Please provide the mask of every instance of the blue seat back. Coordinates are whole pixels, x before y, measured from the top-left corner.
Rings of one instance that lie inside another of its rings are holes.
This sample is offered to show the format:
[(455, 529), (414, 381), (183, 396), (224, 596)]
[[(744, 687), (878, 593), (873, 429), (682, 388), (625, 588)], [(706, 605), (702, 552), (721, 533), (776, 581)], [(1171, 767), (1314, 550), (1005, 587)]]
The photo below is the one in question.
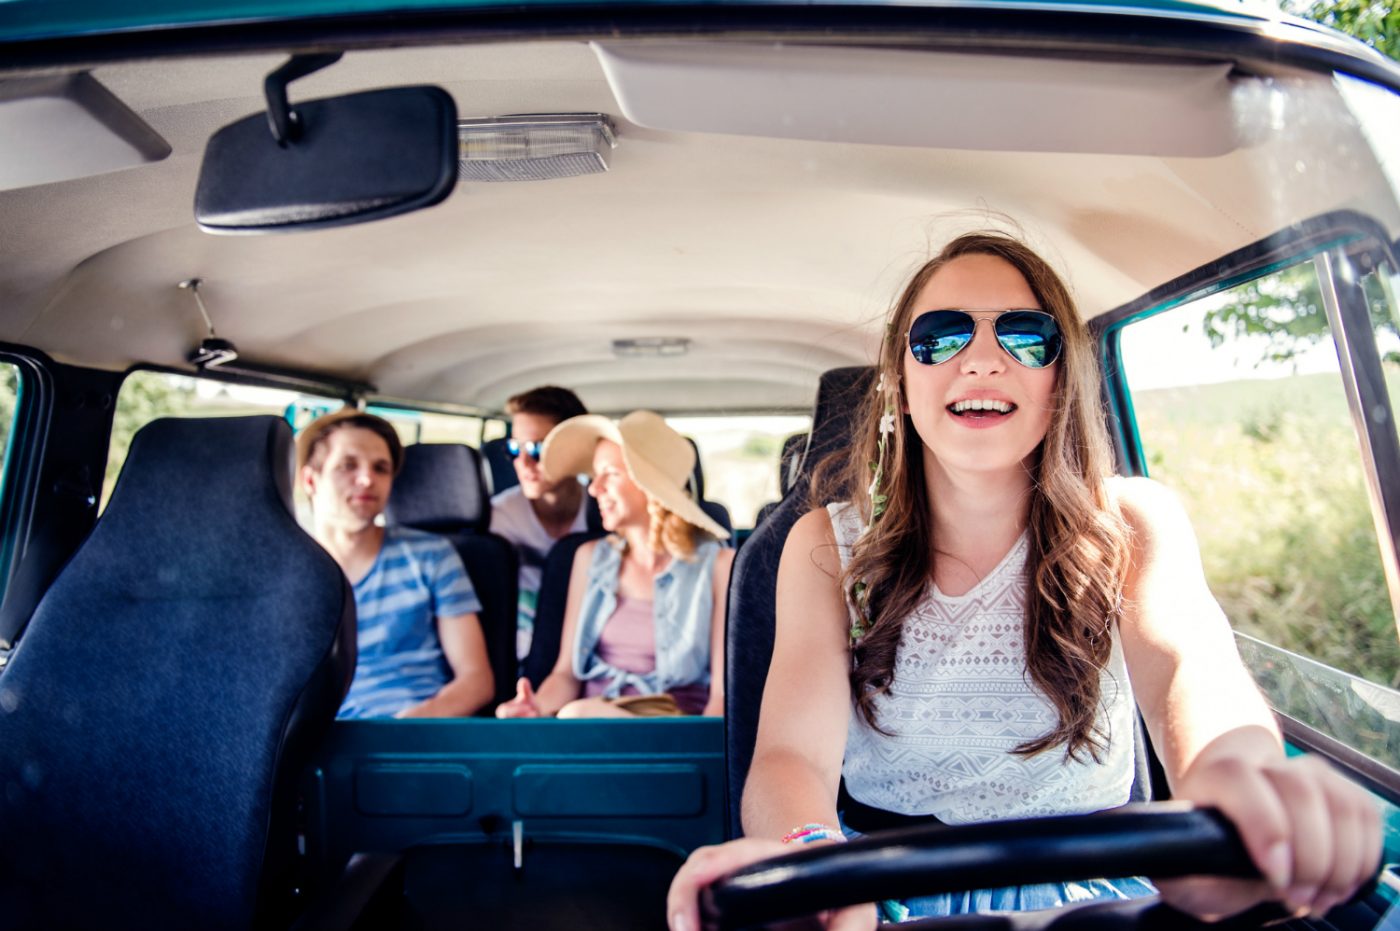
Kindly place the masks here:
[(813, 424), (795, 482), (784, 500), (758, 525), (737, 553), (731, 576), (726, 628), (726, 770), (730, 836), (742, 835), (739, 814), (743, 786), (753, 755), (763, 688), (771, 658), (774, 632), (776, 575), (784, 543), (794, 523), (810, 508), (810, 481), (813, 469), (828, 453), (850, 447), (855, 413), (874, 380), (872, 367), (850, 367), (831, 370), (821, 377), (813, 414)]
[(480, 453), (487, 466), (488, 489), (494, 495), (520, 484), (512, 461), (507, 451), (507, 438), (497, 438), (480, 444)]
[(137, 433), (105, 513), (40, 602), (0, 682), (0, 875), (5, 927), (234, 929), (284, 922), (291, 908), (296, 851), (295, 804), (298, 780), (349, 686), (355, 655), (353, 596), (337, 563), (295, 524), (290, 505), (291, 432), (279, 417), (157, 420)]

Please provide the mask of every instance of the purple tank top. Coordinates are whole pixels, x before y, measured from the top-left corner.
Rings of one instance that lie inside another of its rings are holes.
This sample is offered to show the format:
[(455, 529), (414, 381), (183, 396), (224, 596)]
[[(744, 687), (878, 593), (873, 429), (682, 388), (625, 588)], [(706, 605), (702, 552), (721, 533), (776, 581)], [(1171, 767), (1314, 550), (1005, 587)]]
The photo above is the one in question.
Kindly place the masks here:
[[(655, 622), (652, 601), (625, 597), (619, 594), (616, 598), (616, 610), (604, 624), (595, 650), (600, 659), (617, 669), (642, 674), (652, 672), (655, 667)], [(698, 714), (702, 712), (708, 697), (708, 686), (696, 683), (672, 689), (670, 693), (685, 714)], [(585, 697), (596, 697), (605, 691), (607, 684), (602, 678), (585, 681)], [(623, 694), (639, 694), (634, 687), (629, 686), (623, 689)]]

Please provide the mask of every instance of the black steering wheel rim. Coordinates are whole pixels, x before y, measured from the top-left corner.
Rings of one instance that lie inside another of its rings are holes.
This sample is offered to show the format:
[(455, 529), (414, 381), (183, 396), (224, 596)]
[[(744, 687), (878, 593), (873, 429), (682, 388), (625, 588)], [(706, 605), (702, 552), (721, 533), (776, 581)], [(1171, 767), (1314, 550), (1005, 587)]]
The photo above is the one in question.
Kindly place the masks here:
[(935, 825), (874, 833), (840, 845), (823, 845), (746, 866), (713, 883), (700, 895), (703, 926), (721, 931), (757, 926), (862, 902), (1104, 876), (1117, 877), (1144, 875), (1161, 878), (1197, 875), (1255, 877), (1259, 875), (1234, 826), (1216, 810), (1195, 808), (1184, 802), (1139, 803), (1093, 814), (1004, 821), (961, 826)]

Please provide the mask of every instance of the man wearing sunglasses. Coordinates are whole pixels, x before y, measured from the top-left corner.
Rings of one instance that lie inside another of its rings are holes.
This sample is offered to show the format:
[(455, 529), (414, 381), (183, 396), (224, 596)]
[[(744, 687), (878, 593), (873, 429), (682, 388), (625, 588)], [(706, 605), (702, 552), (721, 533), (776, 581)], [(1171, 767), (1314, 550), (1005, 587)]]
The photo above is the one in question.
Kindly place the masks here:
[(535, 613), (544, 562), (555, 542), (567, 534), (585, 530), (584, 488), (574, 475), (553, 482), (544, 475), (539, 460), (543, 439), (557, 423), (588, 412), (577, 396), (570, 389), (544, 385), (508, 399), (505, 410), (511, 417), (511, 435), (506, 444), (520, 485), (502, 491), (492, 498), (491, 532), (510, 540), (519, 553), (517, 656), (522, 662), (531, 644)]

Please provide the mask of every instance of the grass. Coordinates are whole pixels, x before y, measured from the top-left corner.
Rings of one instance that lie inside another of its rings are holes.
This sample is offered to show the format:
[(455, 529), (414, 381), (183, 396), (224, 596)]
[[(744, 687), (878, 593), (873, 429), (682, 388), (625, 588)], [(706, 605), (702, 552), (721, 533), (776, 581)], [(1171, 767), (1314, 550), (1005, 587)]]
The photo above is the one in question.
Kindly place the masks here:
[(1400, 686), (1400, 646), (1367, 494), (1358, 439), (1351, 423), (1339, 378), (1334, 373), (1147, 391), (1135, 396), (1135, 407), (1150, 474), (1172, 487), (1182, 498), (1196, 528), (1210, 585), (1237, 630), (1390, 688)]

